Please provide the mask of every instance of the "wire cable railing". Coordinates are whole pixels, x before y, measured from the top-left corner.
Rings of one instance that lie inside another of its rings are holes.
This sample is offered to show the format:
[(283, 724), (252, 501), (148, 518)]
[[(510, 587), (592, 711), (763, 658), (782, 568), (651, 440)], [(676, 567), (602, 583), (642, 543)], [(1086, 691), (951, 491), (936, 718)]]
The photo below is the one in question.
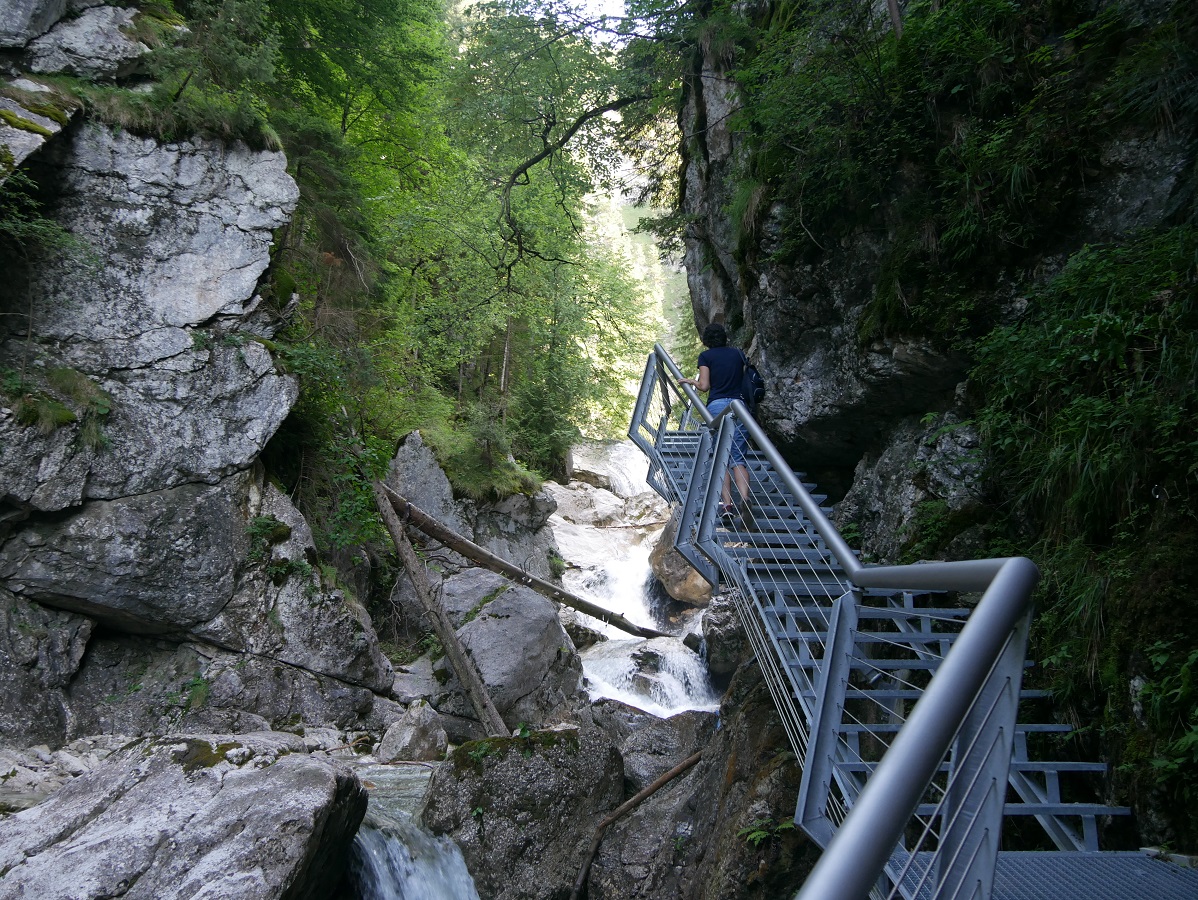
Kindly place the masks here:
[[(805, 768), (795, 820), (826, 850), (798, 896), (803, 900), (867, 897), (990, 897), (1011, 768), (1016, 735), (1031, 593), (1039, 574), (1025, 557), (894, 566), (863, 565), (829, 520), (821, 497), (789, 466), (741, 401), (736, 401), (714, 419), (667, 352), (658, 345), (649, 360), (629, 435), (650, 459), (650, 484), (679, 508), (677, 547), (708, 580), (734, 586), (733, 596), (791, 743)], [(933, 606), (945, 592), (983, 592), (972, 610)], [(748, 475), (748, 495), (741, 496), (732, 458), (739, 438)], [(1012, 780), (1021, 795), (1049, 796), (1035, 784)], [(1049, 832), (1058, 846), (1079, 842), (1067, 828)], [(1026, 803), (1029, 810), (1064, 806)], [(1057, 821), (1057, 812), (1036, 816)]]

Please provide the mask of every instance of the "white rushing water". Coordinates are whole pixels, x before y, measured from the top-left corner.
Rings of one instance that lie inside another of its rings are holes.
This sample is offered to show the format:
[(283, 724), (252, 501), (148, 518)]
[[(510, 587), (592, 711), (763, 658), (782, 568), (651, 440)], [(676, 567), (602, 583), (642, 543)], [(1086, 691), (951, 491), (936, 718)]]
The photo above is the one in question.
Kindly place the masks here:
[[(699, 632), (701, 613), (669, 600), (655, 590), (648, 556), (660, 534), (667, 509), (662, 504), (658, 516), (649, 516), (649, 524), (641, 525), (626, 516), (603, 514), (601, 525), (585, 524), (585, 502), (580, 503), (583, 509), (564, 508), (550, 520), (560, 550), (571, 567), (563, 578), (564, 587), (634, 622), (670, 634), (671, 638), (631, 639), (627, 633), (585, 616), (579, 617), (610, 638), (581, 652), (587, 689), (593, 699), (611, 697), (663, 718), (688, 709), (716, 710), (719, 702), (702, 659), (680, 640), (688, 632)], [(644, 509), (650, 489), (645, 481), (648, 461), (629, 441), (617, 444), (587, 445), (575, 454), (588, 469), (601, 471), (611, 484), (611, 492), (630, 508)], [(584, 486), (572, 485), (577, 493), (590, 494), (597, 509), (613, 503), (610, 494)]]
[(367, 816), (354, 841), (349, 869), (351, 895), (364, 900), (478, 900), (478, 895), (459, 848), (449, 837), (435, 837), (418, 826), (412, 818), (431, 776), (430, 766), (371, 765), (358, 768), (358, 774), (368, 789), (370, 798)]
[[(647, 498), (646, 463), (639, 451), (628, 443), (589, 445), (583, 450), (587, 469), (600, 468), (611, 484), (611, 493), (573, 484), (568, 500), (577, 507), (572, 510), (559, 499), (561, 514), (550, 519), (558, 546), (570, 566), (563, 579), (566, 588), (636, 623), (669, 633), (671, 637), (640, 639), (580, 614), (589, 626), (609, 638), (581, 652), (587, 689), (593, 700), (608, 696), (663, 718), (688, 709), (717, 710), (719, 701), (701, 657), (681, 642), (686, 633), (699, 630), (701, 613), (663, 597), (651, 574), (649, 554), (660, 533), (666, 509)], [(350, 867), (350, 894), (363, 900), (477, 900), (478, 895), (459, 848), (448, 837), (435, 838), (412, 821), (432, 771), (428, 766), (364, 765), (357, 771), (371, 793), (367, 817), (355, 840)], [(587, 521), (586, 505), (606, 508), (601, 524)], [(640, 511), (630, 519), (620, 508)]]
[(478, 894), (459, 849), (449, 837), (434, 837), (414, 824), (408, 816), (392, 818), (380, 813), (371, 813), (355, 839), (350, 866), (351, 875), (362, 900), (478, 900)]

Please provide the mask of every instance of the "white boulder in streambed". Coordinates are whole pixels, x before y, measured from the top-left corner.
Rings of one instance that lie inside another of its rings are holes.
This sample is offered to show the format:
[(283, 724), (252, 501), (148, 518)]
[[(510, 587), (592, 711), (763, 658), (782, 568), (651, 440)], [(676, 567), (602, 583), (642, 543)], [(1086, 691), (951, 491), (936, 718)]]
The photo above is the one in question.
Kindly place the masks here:
[(353, 836), (366, 810), (366, 793), (354, 773), (327, 757), (306, 755), (302, 737), (271, 732), (236, 736), (178, 736), (134, 743), (91, 772), (76, 779), (42, 803), (0, 821), (0, 900), (37, 897), (41, 900), (119, 896), (127, 900), (153, 900), (200, 896), (263, 900), (328, 897), (341, 876)]

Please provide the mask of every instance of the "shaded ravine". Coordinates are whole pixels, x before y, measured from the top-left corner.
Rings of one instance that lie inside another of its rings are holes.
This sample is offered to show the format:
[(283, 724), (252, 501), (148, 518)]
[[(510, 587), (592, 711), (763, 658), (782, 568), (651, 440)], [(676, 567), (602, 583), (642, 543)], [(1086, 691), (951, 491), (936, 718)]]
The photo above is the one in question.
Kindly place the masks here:
[[(592, 617), (575, 612), (580, 624), (605, 638), (581, 651), (586, 688), (592, 700), (610, 697), (662, 718), (690, 709), (717, 710), (719, 701), (701, 656), (682, 642), (687, 633), (699, 633), (702, 611), (670, 599), (650, 570), (649, 555), (664, 526), (664, 509), (644, 480), (644, 457), (630, 442), (589, 444), (580, 450), (588, 483), (577, 481), (551, 489), (562, 505), (549, 522), (567, 567), (562, 579), (565, 588), (637, 623), (668, 633), (668, 637), (637, 639)], [(356, 770), (370, 793), (370, 808), (355, 840), (343, 898), (357, 900), (471, 900), (479, 896), (458, 847), (449, 837), (434, 837), (414, 819), (435, 764), (367, 765)]]

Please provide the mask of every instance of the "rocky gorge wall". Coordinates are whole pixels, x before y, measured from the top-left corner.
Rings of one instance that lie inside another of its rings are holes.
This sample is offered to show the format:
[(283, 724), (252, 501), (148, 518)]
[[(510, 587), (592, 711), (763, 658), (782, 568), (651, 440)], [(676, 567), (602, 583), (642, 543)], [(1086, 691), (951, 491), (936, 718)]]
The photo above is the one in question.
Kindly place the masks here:
[[(996, 480), (979, 424), (988, 386), (971, 377), (983, 328), (967, 338), (922, 326), (898, 287), (886, 328), (877, 327), (878, 311), (896, 256), (918, 260), (917, 286), (952, 284), (939, 296), (947, 306), (966, 293), (985, 329), (1011, 327), (1011, 342), (1027, 339), (1017, 330), (1055, 301), (1048, 327), (1068, 333), (1073, 296), (1054, 296), (1058, 277), (1087, 252), (1115, 254), (1153, 236), (1191, 232), (1198, 128), (1191, 106), (1162, 106), (1167, 115), (1132, 115), (1136, 54), (1164, 33), (1193, 46), (1193, 8), (1170, 0), (1096, 0), (1069, 6), (1070, 22), (1119, 35), (1090, 47), (1092, 69), (1080, 64), (1085, 40), (1045, 13), (1034, 28), (1048, 29), (1021, 51), (1012, 31), (1000, 33), (1014, 60), (1029, 47), (1060, 66), (1040, 78), (988, 132), (977, 99), (1000, 78), (962, 46), (936, 45), (935, 20), (915, 49), (897, 50), (885, 11), (874, 3), (878, 27), (864, 34), (870, 4), (843, 4), (844, 22), (829, 13), (824, 34), (848, 34), (842, 46), (886, 47), (879, 71), (898, 80), (900, 63), (928, 76), (871, 108), (885, 85), (840, 120), (816, 123), (810, 135), (786, 131), (790, 168), (773, 158), (775, 181), (761, 176), (760, 137), (737, 116), (761, 81), (742, 89), (733, 72), (749, 70), (783, 4), (742, 5), (736, 14), (754, 22), (756, 40), (728, 49), (738, 31), (712, 15), (711, 36), (694, 55), (683, 98), (685, 243), (695, 324), (723, 321), (765, 377), (769, 388), (757, 416), (794, 467), (810, 474), (835, 504), (834, 520), (869, 563), (1030, 554), (1048, 573), (1029, 654), (1041, 662), (1028, 677), (1056, 692), (1060, 720), (1084, 725), (1076, 743), (1111, 766), (1097, 792), (1135, 808), (1136, 841), (1192, 843), (1183, 779), (1162, 777), (1189, 713), (1170, 707), (1168, 722), (1143, 712), (1153, 684), (1190, 676), (1146, 660), (1146, 647), (1168, 647), (1181, 660), (1194, 651), (1186, 598), (1193, 595), (1191, 515), (1171, 512), (1158, 481), (1193, 499), (1193, 470), (1167, 463), (1137, 471), (1117, 540), (1109, 534), (1038, 526), (1026, 497), (1034, 491), (1041, 505), (1063, 508), (1088, 489), (1110, 497), (1109, 484), (1086, 479), (1111, 451), (1093, 436), (1082, 408), (1074, 435), (1051, 431), (1051, 412), (1028, 413), (1028, 430), (1053, 436), (1013, 464), (1007, 481)], [(934, 197), (960, 164), (963, 189), (952, 201), (996, 215), (1007, 177), (1025, 160), (1004, 139), (1021, 128), (1026, 147), (1067, 135), (1061, 151), (1024, 176), (1043, 193), (1010, 207), (1016, 222), (1039, 236), (1016, 250), (981, 245), (973, 272), (955, 268), (936, 241), (948, 239)], [(1044, 397), (1056, 391), (1109, 399), (1095, 431), (1134, 403), (1086, 352), (1102, 339), (1089, 320), (1057, 344), (1058, 356), (1023, 363)], [(820, 163), (834, 169), (837, 139), (846, 170), (861, 161), (881, 172), (853, 210), (826, 214), (842, 232), (811, 231), (784, 178), (828, 184), (803, 166), (804, 138), (825, 142)], [(1140, 271), (1119, 284), (1090, 269), (1083, 277), (1103, 290), (1085, 300), (1076, 280), (1078, 319), (1121, 291), (1129, 320), (1174, 297), (1193, 315), (1193, 268), (1183, 260), (1168, 289), (1137, 288), (1154, 276), (1141, 259)], [(852, 115), (884, 108), (874, 127), (907, 105), (915, 110), (908, 123), (928, 111), (936, 139), (920, 146), (923, 158), (904, 158)], [(979, 2), (953, 6), (980, 36), (1007, 12), (1017, 30), (1034, 6)], [(1192, 97), (1193, 73), (1183, 54), (1139, 77), (1176, 79)], [(783, 77), (802, 65), (809, 35), (790, 46), (794, 54), (754, 73)], [(1077, 480), (1052, 482), (1046, 457), (1076, 459)], [(1076, 381), (1052, 379), (1052, 365), (1080, 347)], [(1041, 118), (1051, 83), (1071, 100), (1057, 118)], [(1160, 327), (1149, 347), (1188, 339), (1191, 324)], [(1136, 350), (1120, 350), (1111, 367), (1143, 373)], [(987, 140), (1004, 151), (982, 163), (968, 151)], [(952, 98), (977, 73), (976, 92), (966, 103)], [(1001, 380), (1006, 359), (1000, 351), (990, 362), (990, 378)], [(906, 10), (933, 20), (948, 4)], [(1106, 435), (1111, 442), (1156, 441), (1130, 433)], [(1166, 392), (1186, 393), (1193, 374), (1171, 383)], [(1145, 547), (1159, 547), (1152, 562), (1138, 563)], [(936, 95), (942, 72), (955, 73)]]
[[(879, 338), (861, 341), (862, 325), (876, 296), (883, 258), (898, 239), (893, 222), (860, 228), (800, 262), (782, 248), (781, 221), (788, 210), (759, 185), (753, 198), (761, 207), (754, 223), (734, 200), (752, 168), (753, 143), (748, 133), (735, 127), (742, 94), (733, 74), (734, 58), (725, 45), (716, 41), (694, 56), (685, 84), (679, 124), (684, 135), (680, 204), (688, 222), (683, 238), (694, 317), (699, 330), (712, 321), (724, 323), (765, 377), (769, 388), (758, 415), (777, 445), (797, 465), (816, 476), (835, 501), (853, 489), (843, 520), (860, 524), (864, 550), (880, 559), (897, 559), (896, 535), (910, 523), (915, 507), (927, 500), (941, 501), (958, 514), (980, 499), (979, 465), (962, 463), (962, 455), (978, 447), (966, 381), (974, 360), (937, 337), (900, 327)], [(1027, 297), (1050, 278), (1080, 246), (1120, 240), (1165, 221), (1195, 162), (1191, 127), (1178, 122), (1177, 128), (1127, 128), (1104, 144), (1077, 197), (1074, 222), (1054, 245), (1037, 247), (1037, 260), (1026, 270), (994, 271), (980, 306), (997, 309), (1003, 321), (1015, 321), (1027, 307)], [(1111, 0), (1094, 5), (1119, 10), (1133, 22), (1149, 24), (1165, 21), (1172, 5), (1168, 0)], [(915, 450), (926, 443), (946, 452), (955, 476), (925, 478), (923, 464), (898, 461), (939, 452)], [(886, 193), (869, 199), (885, 209), (905, 186), (898, 173)], [(940, 438), (950, 429), (958, 433), (948, 443)]]
[[(318, 570), (311, 532), (288, 498), (267, 481), (257, 459), (297, 399), (296, 379), (280, 371), (269, 347), (283, 317), (263, 301), (258, 285), (269, 265), (274, 231), (287, 222), (299, 195), (282, 154), (201, 140), (163, 143), (74, 117), (36, 130), (38, 114), (6, 99), (21, 112), (5, 120), (0, 136), (41, 191), (48, 217), (70, 239), (56, 251), (12, 260), (0, 293), (0, 368), (6, 380), (0, 399), (0, 695), (0, 740), (58, 745), (92, 733), (142, 734), (194, 727), (212, 732), (257, 730), (288, 723), (384, 728), (402, 709), (389, 699), (393, 675), (364, 610)], [(125, 34), (135, 10), (84, 4), (44, 3), (4, 5), (6, 65), (24, 103), (48, 110), (54, 90), (36, 77), (49, 71), (118, 79), (146, 48)]]

